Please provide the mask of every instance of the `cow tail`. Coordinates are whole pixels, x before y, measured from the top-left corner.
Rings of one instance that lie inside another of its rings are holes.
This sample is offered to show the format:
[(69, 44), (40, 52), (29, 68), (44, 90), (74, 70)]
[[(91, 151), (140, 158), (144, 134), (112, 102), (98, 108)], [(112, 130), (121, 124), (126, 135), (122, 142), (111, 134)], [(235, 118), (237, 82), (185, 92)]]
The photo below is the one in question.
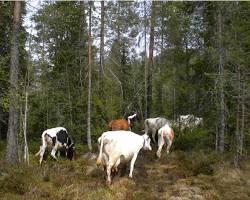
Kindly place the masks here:
[[(45, 135), (47, 134), (42, 134), (42, 146), (44, 146), (46, 141), (45, 140)], [(39, 150), (35, 155), (36, 157), (39, 156), (40, 153), (42, 149), (41, 147), (41, 145)]]
[(102, 136), (101, 139), (101, 143), (100, 148), (99, 155), (96, 161), (96, 165), (98, 166), (101, 165), (102, 161), (102, 154), (103, 148), (104, 136)]

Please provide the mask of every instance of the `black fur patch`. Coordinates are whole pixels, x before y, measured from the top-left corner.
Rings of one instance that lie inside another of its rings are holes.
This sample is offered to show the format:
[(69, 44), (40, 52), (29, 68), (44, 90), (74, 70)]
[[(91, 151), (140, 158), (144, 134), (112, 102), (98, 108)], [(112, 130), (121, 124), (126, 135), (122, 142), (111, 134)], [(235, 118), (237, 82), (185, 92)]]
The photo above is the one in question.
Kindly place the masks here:
[(74, 158), (75, 154), (75, 150), (73, 146), (71, 146), (67, 151), (67, 157), (70, 161), (71, 160)]
[(56, 141), (56, 137), (53, 137), (52, 140), (52, 145), (55, 146)]
[(57, 134), (57, 139), (62, 145), (66, 144), (66, 149), (65, 147), (62, 149), (61, 150), (62, 155), (64, 154), (62, 153), (64, 150), (65, 154), (63, 155), (66, 155), (68, 159), (72, 160), (74, 156), (75, 152), (73, 140), (71, 138), (68, 134), (67, 131), (63, 130), (60, 130)]
[(57, 135), (57, 139), (60, 143), (64, 145), (64, 144), (68, 144), (69, 138), (68, 134), (65, 130), (61, 130), (55, 135)]

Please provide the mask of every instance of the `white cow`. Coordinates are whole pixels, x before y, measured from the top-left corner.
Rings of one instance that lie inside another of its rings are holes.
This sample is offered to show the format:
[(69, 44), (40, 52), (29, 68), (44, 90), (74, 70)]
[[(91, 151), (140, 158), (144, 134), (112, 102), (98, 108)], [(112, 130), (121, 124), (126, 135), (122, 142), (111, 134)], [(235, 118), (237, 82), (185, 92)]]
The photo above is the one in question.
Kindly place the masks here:
[(64, 127), (55, 127), (57, 128), (53, 128), (45, 130), (42, 134), (42, 146), (41, 144), (40, 149), (36, 154), (36, 156), (39, 156), (40, 154), (40, 158), (39, 162), (41, 165), (43, 158), (44, 154), (47, 148), (52, 148), (51, 155), (55, 160), (57, 160), (56, 153), (59, 149), (65, 150), (67, 158), (71, 160), (73, 158), (75, 149), (73, 140), (72, 139), (69, 135), (67, 131)]
[(107, 181), (110, 185), (111, 181), (111, 170), (116, 170), (120, 163), (122, 157), (126, 162), (131, 161), (130, 164), (130, 170), (129, 177), (132, 178), (132, 175), (136, 159), (139, 152), (142, 148), (146, 150), (152, 150), (151, 146), (150, 145), (150, 140), (149, 136), (145, 134), (141, 136), (130, 131), (126, 131), (120, 130), (118, 131), (112, 131), (104, 132), (98, 140), (100, 147), (99, 155), (96, 162), (97, 166), (101, 164), (104, 164), (106, 169), (107, 175)]
[(203, 118), (196, 117), (192, 114), (187, 114), (189, 115), (180, 115), (178, 121), (180, 129), (181, 133), (182, 132), (186, 129), (190, 129), (192, 132), (193, 128), (197, 127), (201, 125), (203, 125)]
[(145, 120), (144, 125), (145, 134), (149, 135), (150, 134), (151, 134), (153, 142), (156, 143), (155, 138), (155, 136), (157, 132), (157, 130), (164, 126), (166, 124), (170, 124), (170, 121), (166, 119), (161, 117), (156, 117), (158, 118), (149, 118)]
[(167, 124), (165, 125), (161, 128), (159, 129), (158, 134), (158, 149), (156, 154), (159, 159), (161, 156), (161, 152), (162, 148), (166, 142), (167, 148), (166, 146), (167, 150), (167, 154), (169, 154), (169, 150), (173, 142), (174, 136), (174, 132), (172, 128)]

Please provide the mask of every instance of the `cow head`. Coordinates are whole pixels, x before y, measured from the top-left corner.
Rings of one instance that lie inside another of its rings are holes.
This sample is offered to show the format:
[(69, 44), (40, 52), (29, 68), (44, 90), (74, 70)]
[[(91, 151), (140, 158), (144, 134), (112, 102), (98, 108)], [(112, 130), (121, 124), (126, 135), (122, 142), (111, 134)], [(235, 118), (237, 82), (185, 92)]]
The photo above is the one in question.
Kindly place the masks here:
[(152, 148), (150, 144), (151, 140), (149, 136), (146, 134), (145, 134), (142, 136), (144, 140), (143, 149), (146, 150), (150, 150), (151, 152)]
[(72, 145), (68, 147), (66, 151), (67, 153), (67, 157), (69, 160), (73, 160), (71, 159), (75, 158), (75, 146), (73, 142)]
[(74, 142), (70, 136), (69, 136), (67, 140), (66, 149), (66, 154), (68, 159), (71, 160), (75, 157), (75, 146)]

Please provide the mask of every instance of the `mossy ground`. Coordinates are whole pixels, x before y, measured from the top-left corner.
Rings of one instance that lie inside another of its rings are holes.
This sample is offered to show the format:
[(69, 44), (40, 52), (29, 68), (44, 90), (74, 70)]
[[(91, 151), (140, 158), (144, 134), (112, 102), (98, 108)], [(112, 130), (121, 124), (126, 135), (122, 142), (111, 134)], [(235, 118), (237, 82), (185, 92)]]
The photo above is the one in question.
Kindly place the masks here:
[(90, 200), (127, 200), (131, 199), (136, 200), (166, 199), (173, 200), (196, 200), (209, 199), (213, 200), (228, 199), (240, 199), (238, 200), (250, 199), (250, 157), (244, 157), (239, 168), (235, 168), (230, 160), (231, 155), (222, 157), (211, 151), (188, 151), (173, 150), (168, 156), (164, 151), (161, 159), (156, 159), (155, 154), (155, 149), (151, 152), (141, 152), (136, 161), (133, 180), (128, 178), (128, 168), (125, 176), (115, 176), (111, 186), (107, 186), (104, 177), (104, 173), (101, 168), (95, 167), (95, 159), (91, 159), (87, 154), (79, 153), (77, 159), (73, 161), (69, 161), (62, 158), (57, 163), (48, 156), (47, 161), (40, 167), (38, 164), (38, 158), (34, 157), (35, 149), (30, 152), (31, 165), (20, 164), (15, 166), (9, 166), (0, 160), (0, 199), (10, 200), (15, 199), (36, 200), (40, 199), (75, 200), (79, 199)]

